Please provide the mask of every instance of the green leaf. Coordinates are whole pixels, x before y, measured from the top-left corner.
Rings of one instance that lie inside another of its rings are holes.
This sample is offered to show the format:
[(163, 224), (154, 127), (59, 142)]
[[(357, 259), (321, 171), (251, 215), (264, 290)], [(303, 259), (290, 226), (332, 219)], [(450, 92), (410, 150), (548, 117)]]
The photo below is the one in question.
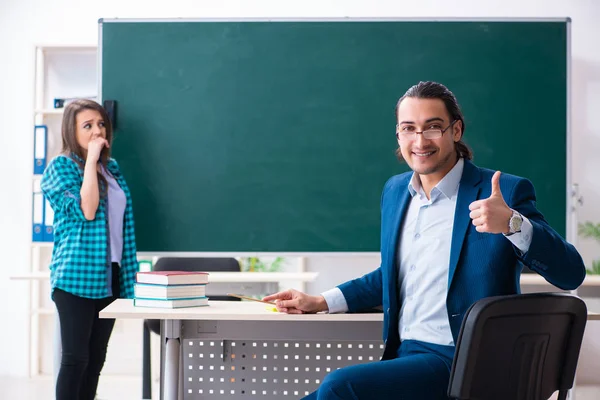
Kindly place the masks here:
[(245, 272), (280, 272), (282, 265), (286, 260), (282, 257), (276, 257), (274, 261), (270, 263), (266, 262), (258, 257), (241, 257), (240, 260), (241, 270)]
[(585, 238), (592, 238), (596, 240), (600, 241), (600, 223), (598, 224), (594, 224), (588, 221), (584, 223), (580, 223), (578, 227), (578, 231), (579, 235)]
[(272, 262), (270, 267), (269, 270), (271, 272), (278, 272), (280, 271), (285, 260), (283, 257), (276, 257), (274, 261)]
[(594, 260), (592, 263), (592, 269), (588, 271), (591, 272), (589, 273), (596, 275), (600, 275), (600, 259), (598, 260)]

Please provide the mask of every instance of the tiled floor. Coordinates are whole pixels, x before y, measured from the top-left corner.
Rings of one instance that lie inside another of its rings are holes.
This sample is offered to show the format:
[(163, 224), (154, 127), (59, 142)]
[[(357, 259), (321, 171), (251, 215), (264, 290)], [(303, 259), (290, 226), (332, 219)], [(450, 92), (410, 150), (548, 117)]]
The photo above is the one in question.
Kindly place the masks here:
[[(54, 400), (52, 379), (48, 377), (34, 378), (30, 379), (26, 378), (18, 378), (4, 377), (0, 376), (0, 388), (2, 388), (1, 396), (2, 400)], [(98, 393), (98, 400), (141, 400), (141, 378), (135, 377), (101, 377)], [(575, 400), (596, 400), (600, 399), (600, 386), (590, 386), (586, 385), (577, 387)], [(158, 384), (153, 382), (153, 399), (158, 399)]]
[[(51, 377), (27, 378), (16, 378), (0, 376), (0, 387), (2, 390), (0, 397), (3, 400), (54, 400), (54, 387)], [(137, 377), (105, 377), (101, 376), (98, 391), (98, 400), (142, 400), (142, 385), (141, 378)], [(153, 399), (159, 399), (159, 387), (158, 382), (153, 383)]]

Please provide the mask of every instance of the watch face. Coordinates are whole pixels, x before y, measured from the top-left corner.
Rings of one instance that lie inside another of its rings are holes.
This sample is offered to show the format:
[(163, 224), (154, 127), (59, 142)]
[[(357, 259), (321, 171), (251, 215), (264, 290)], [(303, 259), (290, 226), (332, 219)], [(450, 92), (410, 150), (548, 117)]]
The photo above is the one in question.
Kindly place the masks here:
[(510, 220), (510, 228), (512, 232), (519, 232), (521, 229), (522, 222), (522, 218), (519, 214), (515, 213), (514, 213)]

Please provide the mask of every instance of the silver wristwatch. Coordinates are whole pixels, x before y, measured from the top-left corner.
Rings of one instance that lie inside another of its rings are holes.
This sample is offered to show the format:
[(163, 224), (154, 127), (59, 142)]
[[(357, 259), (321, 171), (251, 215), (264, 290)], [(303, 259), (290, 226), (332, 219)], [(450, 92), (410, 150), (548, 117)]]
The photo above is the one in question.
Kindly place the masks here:
[(523, 218), (521, 214), (514, 210), (512, 210), (512, 215), (509, 221), (509, 233), (505, 235), (507, 236), (511, 235), (515, 233), (521, 232), (521, 227), (523, 222)]

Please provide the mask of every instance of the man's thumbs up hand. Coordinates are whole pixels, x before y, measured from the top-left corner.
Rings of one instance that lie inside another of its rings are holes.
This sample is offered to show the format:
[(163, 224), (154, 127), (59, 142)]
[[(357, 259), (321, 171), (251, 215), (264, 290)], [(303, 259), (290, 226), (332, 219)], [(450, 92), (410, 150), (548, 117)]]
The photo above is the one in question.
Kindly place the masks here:
[(475, 201), (468, 206), (471, 211), (469, 215), (478, 232), (495, 233), (509, 233), (509, 221), (512, 215), (512, 211), (505, 202), (501, 192), (499, 183), (501, 172), (496, 170), (491, 181), (492, 191), (490, 197), (486, 199)]
[(492, 192), (490, 198), (493, 197), (498, 196), (503, 200), (502, 194), (500, 189), (500, 185), (499, 182), (501, 173), (500, 171), (496, 171), (493, 176), (492, 179), (491, 183), (492, 187)]

